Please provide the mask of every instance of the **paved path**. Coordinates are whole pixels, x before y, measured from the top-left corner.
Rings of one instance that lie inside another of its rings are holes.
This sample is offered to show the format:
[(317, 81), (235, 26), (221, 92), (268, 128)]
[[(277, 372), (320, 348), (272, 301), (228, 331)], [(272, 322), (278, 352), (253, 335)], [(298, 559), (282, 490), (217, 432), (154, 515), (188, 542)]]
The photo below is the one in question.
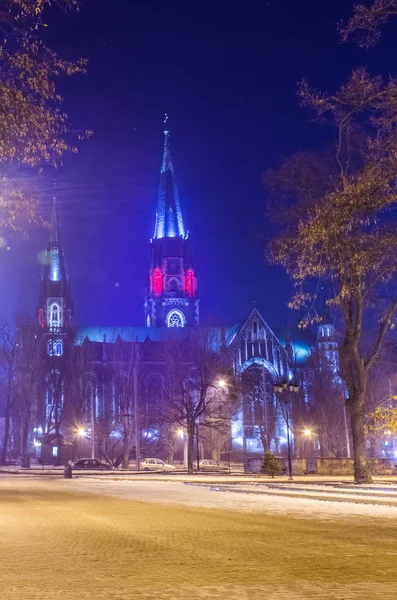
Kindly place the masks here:
[[(22, 599), (27, 600), (79, 599), (112, 600), (196, 600), (209, 597), (215, 600), (348, 599), (393, 599), (397, 592), (397, 519), (397, 509), (389, 508), (391, 518), (378, 518), (379, 507), (340, 504), (281, 498), (253, 498), (240, 494), (217, 494), (209, 490), (176, 483), (67, 480), (3, 479), (0, 483), (0, 600)], [(290, 506), (300, 504), (307, 507), (299, 513), (291, 512)], [(330, 508), (335, 504), (345, 511), (337, 514)], [(277, 503), (284, 507), (277, 511)], [(322, 507), (319, 514), (314, 507)]]

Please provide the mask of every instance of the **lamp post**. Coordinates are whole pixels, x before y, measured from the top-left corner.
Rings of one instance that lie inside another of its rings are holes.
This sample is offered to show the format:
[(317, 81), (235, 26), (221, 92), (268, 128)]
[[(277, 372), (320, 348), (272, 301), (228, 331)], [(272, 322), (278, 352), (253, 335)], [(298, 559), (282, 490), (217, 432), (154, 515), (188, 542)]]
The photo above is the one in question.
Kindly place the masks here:
[(282, 382), (284, 383), (275, 384), (273, 387), (274, 392), (280, 394), (283, 402), (285, 403), (286, 410), (285, 417), (287, 432), (288, 463), (289, 476), (287, 480), (291, 481), (293, 480), (292, 473), (291, 447), (290, 440), (289, 412), (289, 405), (290, 399), (289, 392), (293, 392), (297, 393), (299, 389), (298, 385), (292, 382)]

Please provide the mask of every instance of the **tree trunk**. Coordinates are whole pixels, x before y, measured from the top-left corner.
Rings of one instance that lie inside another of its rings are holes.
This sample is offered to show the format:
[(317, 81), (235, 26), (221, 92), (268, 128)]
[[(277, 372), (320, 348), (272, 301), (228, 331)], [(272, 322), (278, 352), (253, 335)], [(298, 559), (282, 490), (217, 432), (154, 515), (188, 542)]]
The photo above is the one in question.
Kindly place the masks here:
[(9, 438), (10, 420), (10, 407), (8, 402), (6, 406), (4, 430), (2, 448), (0, 460), (0, 464), (2, 465), (6, 465), (7, 459), (7, 450)]
[(269, 451), (270, 449), (268, 441), (267, 429), (268, 428), (263, 425), (259, 425), (259, 430), (260, 440), (262, 444), (264, 452)]
[(9, 441), (10, 429), (10, 418), (12, 402), (12, 372), (10, 368), (8, 369), (7, 386), (7, 392), (5, 412), (5, 422), (4, 429), (2, 450), (0, 460), (0, 465), (5, 465), (7, 461), (7, 449)]
[(29, 421), (24, 423), (23, 422), (22, 441), (22, 468), (30, 468), (30, 458), (28, 450), (29, 425)]
[(131, 436), (130, 435), (130, 431), (129, 414), (127, 411), (123, 416), (123, 460), (122, 464), (124, 469), (128, 469), (129, 465), (130, 443)]
[(356, 483), (372, 483), (372, 478), (368, 462), (366, 449), (364, 419), (364, 412), (363, 408), (364, 404), (364, 392), (359, 392), (355, 395), (348, 398), (347, 404), (350, 414), (353, 445), (354, 463), (354, 478)]

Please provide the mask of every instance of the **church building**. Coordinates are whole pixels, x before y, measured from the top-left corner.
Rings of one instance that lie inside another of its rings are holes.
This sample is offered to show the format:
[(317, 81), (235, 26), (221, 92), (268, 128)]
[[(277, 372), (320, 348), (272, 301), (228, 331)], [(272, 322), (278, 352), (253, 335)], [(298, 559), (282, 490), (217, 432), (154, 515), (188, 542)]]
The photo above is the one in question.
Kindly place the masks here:
[[(116, 426), (105, 435), (103, 431), (104, 423), (116, 423), (121, 416), (116, 400), (119, 376), (114, 368), (116, 363), (139, 354), (139, 369), (133, 362), (134, 392), (139, 402), (139, 411), (144, 420), (142, 434), (154, 444), (160, 435), (153, 409), (161, 394), (161, 367), (158, 350), (172, 335), (181, 341), (200, 328), (200, 302), (195, 263), (191, 251), (189, 235), (185, 225), (172, 160), (169, 131), (166, 126), (154, 229), (150, 247), (146, 291), (143, 300), (142, 324), (119, 327), (80, 327), (73, 322), (73, 304), (69, 279), (65, 269), (64, 250), (61, 242), (54, 200), (51, 230), (47, 251), (47, 260), (41, 280), (37, 316), (37, 325), (44, 365), (33, 438), (36, 454), (48, 462), (57, 457), (62, 464), (66, 457), (65, 445), (76, 446), (76, 430), (91, 442), (91, 457), (100, 457), (101, 438), (118, 435)], [(236, 453), (261, 453), (268, 448), (280, 453), (285, 448), (287, 431), (276, 401), (274, 386), (284, 381), (299, 385), (299, 402), (304, 412), (310, 403), (307, 382), (311, 379), (306, 359), (314, 352), (320, 353), (323, 364), (337, 366), (337, 350), (332, 323), (320, 330), (318, 337), (295, 338), (290, 332), (274, 330), (254, 306), (239, 323), (223, 328), (211, 328), (218, 351), (226, 353), (230, 371), (238, 381), (239, 401), (230, 423), (230, 436), (224, 446)], [(201, 453), (207, 457), (215, 453), (202, 442)], [(67, 367), (72, 361), (74, 372), (71, 377)], [(155, 448), (166, 459), (166, 449)], [(222, 455), (222, 447), (215, 454)], [(206, 298), (202, 298), (204, 311)]]

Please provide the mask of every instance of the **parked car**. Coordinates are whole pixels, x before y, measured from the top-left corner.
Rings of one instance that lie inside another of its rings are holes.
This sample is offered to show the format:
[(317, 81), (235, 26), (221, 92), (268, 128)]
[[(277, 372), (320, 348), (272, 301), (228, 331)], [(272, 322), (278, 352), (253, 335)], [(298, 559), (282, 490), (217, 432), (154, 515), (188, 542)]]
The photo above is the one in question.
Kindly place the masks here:
[(76, 469), (97, 470), (111, 470), (112, 466), (108, 464), (103, 463), (96, 459), (82, 459), (72, 463), (72, 469)]
[(220, 470), (225, 471), (230, 469), (227, 465), (222, 465), (218, 462), (214, 460), (210, 459), (204, 459), (199, 462), (199, 469), (206, 470)]
[(174, 466), (166, 463), (160, 459), (152, 458), (147, 458), (141, 461), (141, 470), (148, 471), (171, 471), (176, 470)]

